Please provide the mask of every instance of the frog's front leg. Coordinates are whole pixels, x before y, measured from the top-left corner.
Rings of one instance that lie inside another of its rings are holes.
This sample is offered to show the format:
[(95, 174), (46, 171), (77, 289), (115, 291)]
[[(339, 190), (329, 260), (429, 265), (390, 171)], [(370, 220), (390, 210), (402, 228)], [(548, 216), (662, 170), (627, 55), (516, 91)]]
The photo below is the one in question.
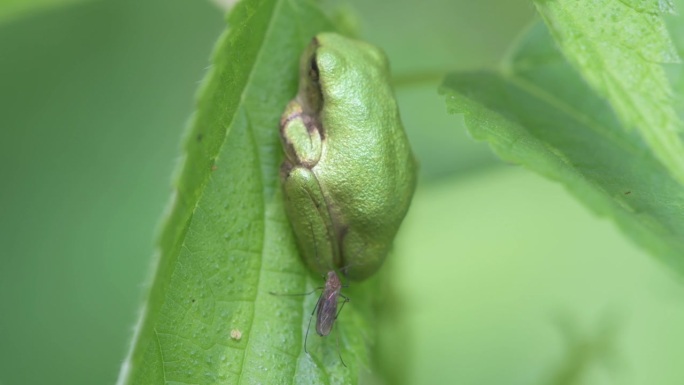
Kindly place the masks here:
[(289, 104), (281, 121), (281, 136), (287, 157), (281, 168), (281, 177), (285, 199), (285, 207), (303, 258), (310, 268), (322, 274), (336, 269), (340, 261), (339, 249), (335, 229), (327, 203), (316, 176), (312, 169), (320, 159), (323, 142), (317, 122), (303, 111), (296, 100)]
[(281, 119), (280, 126), (280, 135), (283, 146), (288, 161), (293, 166), (301, 166), (310, 169), (314, 167), (320, 159), (323, 146), (323, 138), (321, 132), (320, 123), (313, 117), (303, 111), (300, 103), (295, 99), (289, 103)]

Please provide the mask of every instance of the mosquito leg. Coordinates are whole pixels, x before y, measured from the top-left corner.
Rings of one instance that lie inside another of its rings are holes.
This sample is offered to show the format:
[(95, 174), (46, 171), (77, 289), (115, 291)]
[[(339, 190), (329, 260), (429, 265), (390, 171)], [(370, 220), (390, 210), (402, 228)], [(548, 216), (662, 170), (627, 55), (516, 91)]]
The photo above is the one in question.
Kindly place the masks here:
[(316, 311), (316, 310), (320, 304), (321, 299), (323, 294), (323, 292), (321, 292), (318, 299), (316, 304), (310, 316), (310, 318), (307, 326), (307, 330), (305, 336), (305, 353), (307, 353), (308, 355), (307, 344), (309, 331), (310, 329), (311, 321)]
[(292, 293), (294, 294), (286, 293), (281, 293), (269, 292), (269, 294), (277, 296), (304, 296), (312, 294), (317, 291), (319, 290), (323, 290), (325, 288), (321, 287), (318, 287), (311, 291), (306, 293)]
[[(339, 328), (335, 326), (336, 341), (338, 353), (340, 360), (344, 367), (347, 367), (342, 357), (339, 342)], [(345, 301), (344, 303), (348, 302), (349, 301)], [(339, 316), (339, 311), (338, 314)]]
[(342, 310), (344, 306), (347, 302), (350, 302), (350, 298), (347, 297), (341, 294), (338, 295), (344, 299), (344, 300), (337, 313), (335, 317), (335, 319), (337, 319)]

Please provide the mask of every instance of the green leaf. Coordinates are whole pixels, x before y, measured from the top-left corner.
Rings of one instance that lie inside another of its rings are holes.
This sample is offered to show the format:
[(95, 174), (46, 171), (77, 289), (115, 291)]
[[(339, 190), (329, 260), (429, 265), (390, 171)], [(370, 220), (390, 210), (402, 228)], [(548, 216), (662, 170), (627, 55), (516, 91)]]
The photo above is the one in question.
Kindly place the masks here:
[(185, 150), (168, 216), (160, 240), (158, 261), (151, 288), (129, 356), (122, 368), (119, 384), (185, 383), (190, 384), (250, 384), (356, 383), (361, 368), (369, 365), (368, 345), (375, 339), (369, 321), (374, 280), (352, 287), (347, 293), (353, 301), (343, 309), (338, 324), (340, 352), (349, 368), (341, 364), (335, 337), (321, 339), (313, 331), (309, 333), (308, 354), (304, 352), (305, 333), (318, 296), (275, 296), (268, 293), (304, 293), (323, 285), (323, 280), (306, 270), (298, 255), (283, 207), (278, 174), (282, 156), (278, 127), (280, 115), (297, 90), (299, 55), (317, 32), (334, 29), (323, 13), (307, 1), (283, 0), (252, 0), (239, 2), (228, 18), (230, 29), (220, 38), (215, 51), (212, 66), (200, 90), (197, 109), (185, 142)]
[(598, 0), (587, 2), (572, 0), (535, 0), (536, 6), (566, 57), (597, 92), (606, 98), (625, 127), (637, 129), (656, 156), (680, 182), (684, 182), (684, 145), (681, 140), (682, 124), (674, 106), (671, 87), (661, 63), (679, 63), (679, 57), (669, 36), (663, 15), (673, 13), (674, 7), (670, 0)]
[(441, 88), (451, 112), (464, 113), (466, 123), (472, 136), (479, 140), (488, 141), (496, 153), (505, 160), (519, 163), (547, 177), (561, 182), (581, 201), (598, 214), (611, 217), (628, 236), (658, 257), (680, 274), (684, 272), (684, 189), (658, 160), (635, 132), (624, 131), (608, 104), (588, 87), (557, 51), (545, 28), (538, 23), (523, 39), (512, 55), (510, 65), (504, 72), (483, 72), (454, 74), (447, 77)]

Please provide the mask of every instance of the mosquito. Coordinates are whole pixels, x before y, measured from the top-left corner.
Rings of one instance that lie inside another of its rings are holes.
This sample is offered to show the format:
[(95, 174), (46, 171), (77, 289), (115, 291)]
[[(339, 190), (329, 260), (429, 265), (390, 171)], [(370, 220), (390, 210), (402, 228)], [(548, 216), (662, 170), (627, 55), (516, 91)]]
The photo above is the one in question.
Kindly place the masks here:
[[(275, 295), (297, 296), (302, 295), (309, 295), (321, 289), (322, 291), (312, 312), (309, 320), (305, 337), (305, 351), (308, 355), (307, 344), (309, 331), (314, 314), (316, 314), (316, 331), (319, 336), (324, 337), (330, 334), (337, 319), (343, 307), (351, 299), (341, 294), (341, 289), (346, 286), (342, 284), (341, 280), (336, 272), (331, 270), (327, 274), (325, 286), (317, 288), (310, 292), (301, 294), (281, 294), (270, 292), (270, 294)], [(338, 353), (343, 366), (347, 367), (342, 357), (339, 347), (339, 334), (337, 334), (337, 341)], [(338, 307), (340, 298), (342, 298), (342, 305)]]

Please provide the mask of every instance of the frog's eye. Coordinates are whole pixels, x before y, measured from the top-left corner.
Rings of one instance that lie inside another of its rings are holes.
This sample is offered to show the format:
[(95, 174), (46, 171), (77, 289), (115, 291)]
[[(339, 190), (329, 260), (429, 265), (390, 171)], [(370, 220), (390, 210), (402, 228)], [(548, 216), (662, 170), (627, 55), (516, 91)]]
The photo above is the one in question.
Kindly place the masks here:
[(314, 54), (311, 58), (310, 62), (309, 71), (309, 76), (313, 82), (318, 82), (319, 80), (319, 70), (317, 62), (316, 57)]

